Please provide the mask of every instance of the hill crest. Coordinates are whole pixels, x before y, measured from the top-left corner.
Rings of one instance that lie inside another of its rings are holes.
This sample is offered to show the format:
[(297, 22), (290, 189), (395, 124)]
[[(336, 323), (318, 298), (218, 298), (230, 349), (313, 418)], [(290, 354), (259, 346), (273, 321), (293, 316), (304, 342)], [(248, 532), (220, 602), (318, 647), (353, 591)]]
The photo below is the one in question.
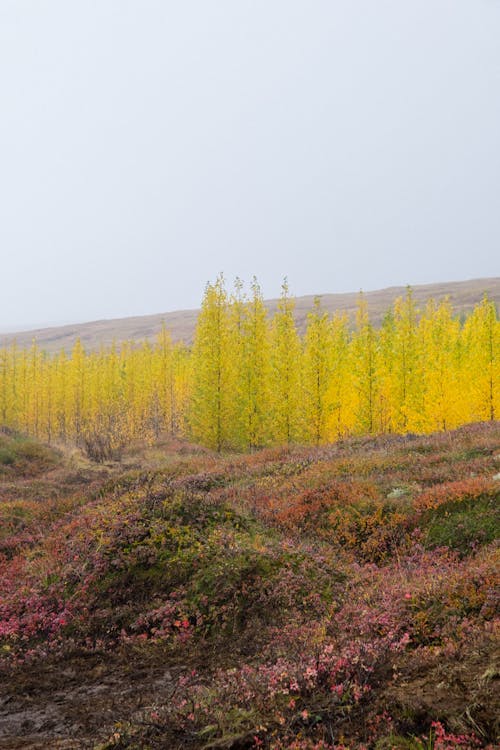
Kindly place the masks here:
[[(192, 342), (199, 309), (188, 309), (141, 316), (99, 320), (82, 323), (43, 328), (0, 335), (0, 346), (6, 346), (15, 341), (20, 348), (30, 346), (34, 338), (42, 349), (52, 352), (63, 349), (70, 350), (78, 338), (87, 350), (110, 345), (114, 342), (153, 340), (164, 322), (171, 333), (174, 341)], [(415, 301), (419, 307), (431, 298), (440, 299), (449, 296), (455, 310), (459, 314), (467, 313), (486, 293), (500, 307), (500, 276), (455, 282), (446, 282), (412, 286)], [(295, 298), (295, 311), (297, 323), (300, 330), (304, 329), (308, 312), (312, 309), (315, 297), (319, 297), (324, 310), (331, 313), (336, 311), (353, 315), (359, 298), (359, 292), (299, 296)], [(389, 307), (397, 297), (405, 294), (407, 286), (393, 286), (383, 289), (363, 292), (373, 323), (378, 326)], [(276, 310), (278, 299), (269, 299), (264, 303), (271, 314)]]

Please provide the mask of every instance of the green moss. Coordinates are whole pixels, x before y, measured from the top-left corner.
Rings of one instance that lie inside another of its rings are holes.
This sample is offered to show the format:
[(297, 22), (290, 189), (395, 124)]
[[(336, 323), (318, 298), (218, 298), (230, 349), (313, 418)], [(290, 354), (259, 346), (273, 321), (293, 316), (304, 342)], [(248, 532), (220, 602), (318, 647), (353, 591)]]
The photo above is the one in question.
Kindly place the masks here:
[(427, 548), (442, 546), (447, 546), (465, 554), (471, 551), (478, 546), (489, 543), (500, 536), (500, 514), (499, 493), (493, 496), (485, 496), (481, 498), (457, 503), (449, 503), (426, 513), (421, 523), (424, 534), (424, 543)]

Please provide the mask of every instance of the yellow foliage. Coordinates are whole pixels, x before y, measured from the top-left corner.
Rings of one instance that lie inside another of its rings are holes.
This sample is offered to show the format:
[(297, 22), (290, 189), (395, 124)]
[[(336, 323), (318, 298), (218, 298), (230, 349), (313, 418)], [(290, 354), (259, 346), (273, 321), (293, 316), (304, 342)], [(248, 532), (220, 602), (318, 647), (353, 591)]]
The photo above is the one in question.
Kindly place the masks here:
[(115, 458), (132, 439), (155, 440), (162, 434), (194, 440), (216, 450), (248, 450), (269, 444), (284, 445), (296, 442), (321, 444), (352, 434), (399, 432), (429, 432), (454, 428), (464, 423), (497, 419), (500, 412), (500, 323), (494, 303), (485, 297), (462, 321), (455, 317), (449, 300), (428, 303), (423, 312), (416, 309), (411, 293), (397, 300), (378, 330), (371, 325), (366, 304), (361, 299), (354, 327), (346, 316), (328, 316), (316, 300), (303, 337), (298, 334), (294, 317), (294, 304), (285, 281), (277, 311), (272, 319), (266, 311), (258, 283), (254, 278), (249, 298), (238, 281), (233, 294), (228, 296), (222, 276), (207, 287), (192, 348), (173, 342), (164, 326), (154, 343), (126, 343), (87, 353), (79, 340), (70, 354), (46, 355), (35, 343), (28, 349), (0, 348), (0, 424), (51, 442), (59, 439), (81, 445), (97, 460)]

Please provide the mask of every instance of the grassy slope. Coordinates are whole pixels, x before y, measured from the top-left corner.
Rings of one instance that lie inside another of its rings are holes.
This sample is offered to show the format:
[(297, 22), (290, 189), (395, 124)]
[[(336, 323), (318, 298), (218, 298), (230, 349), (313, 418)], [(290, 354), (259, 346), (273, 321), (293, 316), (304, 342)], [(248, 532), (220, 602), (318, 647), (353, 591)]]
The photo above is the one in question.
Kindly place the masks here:
[(492, 745), (496, 733), (498, 664), (495, 660), (498, 509), (500, 458), (500, 426), (473, 425), (449, 434), (354, 440), (321, 449), (268, 450), (249, 456), (219, 457), (178, 445), (129, 458), (138, 468), (108, 467), (101, 476), (88, 465), (75, 470), (54, 453), (46, 467), (36, 458), (16, 481), (11, 471), (0, 480), (0, 670), (0, 747), (235, 748), (314, 748), (467, 747)]

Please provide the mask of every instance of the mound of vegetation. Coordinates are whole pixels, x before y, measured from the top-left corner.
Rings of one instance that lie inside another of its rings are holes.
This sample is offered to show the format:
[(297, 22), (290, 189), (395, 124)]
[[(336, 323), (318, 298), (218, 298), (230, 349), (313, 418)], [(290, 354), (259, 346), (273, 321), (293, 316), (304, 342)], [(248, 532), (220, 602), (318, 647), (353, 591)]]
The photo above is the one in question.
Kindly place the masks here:
[(499, 666), (494, 657), (498, 626), (498, 564), (500, 429), (495, 422), (429, 437), (395, 436), (354, 440), (316, 449), (266, 450), (247, 456), (183, 456), (156, 470), (123, 474), (73, 500), (34, 517), (30, 535), (0, 549), (0, 684), (0, 731), (20, 748), (29, 734), (32, 748), (48, 746), (118, 748), (293, 748), (297, 750), (478, 747), (493, 746), (497, 731)]
[(55, 450), (36, 441), (11, 431), (0, 430), (0, 478), (25, 477), (34, 477), (47, 471), (56, 466), (60, 459), (59, 455)]

